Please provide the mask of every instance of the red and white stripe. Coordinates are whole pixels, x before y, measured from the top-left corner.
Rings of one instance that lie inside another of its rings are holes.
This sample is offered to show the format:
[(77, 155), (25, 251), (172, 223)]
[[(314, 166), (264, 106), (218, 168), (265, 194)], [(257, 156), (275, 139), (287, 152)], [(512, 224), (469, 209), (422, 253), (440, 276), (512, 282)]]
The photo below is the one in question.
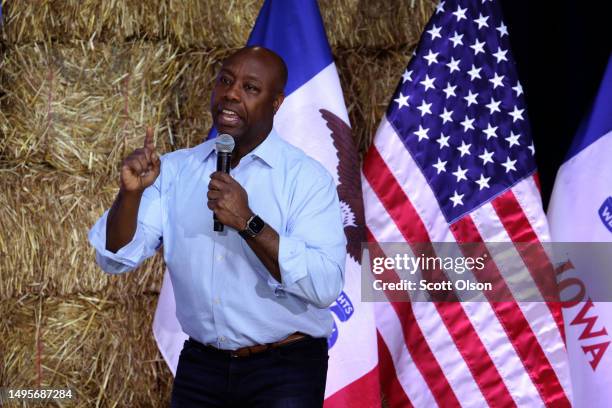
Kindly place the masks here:
[[(559, 407), (570, 406), (570, 388), (567, 358), (562, 338), (563, 327), (558, 304), (516, 302), (410, 302), (408, 294), (405, 300), (378, 304), (375, 308), (379, 342), (379, 369), (383, 391), (391, 407), (416, 406), (542, 406)], [(379, 243), (398, 242), (410, 245), (427, 242), (483, 243), (494, 261), (498, 255), (488, 242), (510, 242), (533, 243), (529, 247), (515, 246), (513, 256), (532, 273), (528, 285), (542, 290), (553, 276), (543, 276), (530, 262), (534, 259), (547, 259), (545, 249), (540, 243), (550, 239), (535, 177), (527, 178), (452, 224), (447, 223), (425, 178), (391, 125), (384, 117), (364, 161), (362, 181), (370, 250), (382, 252)], [(486, 270), (487, 277), (498, 276), (495, 290), (507, 299), (514, 299), (523, 287), (507, 278), (514, 272), (504, 262), (488, 262)], [(386, 279), (394, 279), (396, 271), (388, 270), (384, 272)], [(552, 264), (538, 265), (538, 270), (552, 270)], [(473, 271), (475, 280), (480, 277)]]

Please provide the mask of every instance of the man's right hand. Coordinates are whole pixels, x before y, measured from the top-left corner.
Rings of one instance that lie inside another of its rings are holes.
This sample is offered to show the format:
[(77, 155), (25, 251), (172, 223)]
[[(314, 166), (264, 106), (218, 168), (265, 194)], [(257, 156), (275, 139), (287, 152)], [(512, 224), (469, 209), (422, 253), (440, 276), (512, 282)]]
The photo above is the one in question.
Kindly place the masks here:
[(137, 149), (124, 159), (122, 163), (120, 181), (122, 192), (134, 192), (141, 193), (148, 187), (154, 183), (160, 172), (160, 160), (155, 148), (153, 141), (153, 129), (149, 126), (147, 129), (143, 148)]

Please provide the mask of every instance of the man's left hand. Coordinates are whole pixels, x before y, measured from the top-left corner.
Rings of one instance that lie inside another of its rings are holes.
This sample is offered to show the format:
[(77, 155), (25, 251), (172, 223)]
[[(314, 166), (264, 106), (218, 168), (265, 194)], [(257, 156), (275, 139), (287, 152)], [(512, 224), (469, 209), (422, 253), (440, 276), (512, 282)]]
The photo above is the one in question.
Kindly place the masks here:
[(240, 231), (245, 229), (247, 220), (254, 214), (250, 209), (248, 205), (248, 195), (242, 186), (228, 174), (218, 171), (211, 174), (211, 180), (208, 186), (209, 189), (207, 195), (208, 201), (207, 205), (216, 215), (218, 220), (225, 225)]

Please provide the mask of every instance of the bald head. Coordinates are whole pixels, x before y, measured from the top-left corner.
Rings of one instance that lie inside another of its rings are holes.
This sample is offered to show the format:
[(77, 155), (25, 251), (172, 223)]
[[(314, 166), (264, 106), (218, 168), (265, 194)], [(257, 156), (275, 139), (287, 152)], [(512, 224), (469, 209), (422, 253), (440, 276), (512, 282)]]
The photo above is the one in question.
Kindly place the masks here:
[(223, 62), (223, 66), (231, 62), (236, 59), (245, 58), (253, 58), (259, 60), (271, 72), (271, 76), (273, 79), (273, 84), (277, 93), (283, 93), (287, 82), (288, 74), (288, 69), (283, 59), (275, 52), (267, 48), (259, 46), (249, 46), (238, 50), (226, 58)]
[(284, 99), (284, 89), (287, 79), (287, 68), (282, 58), (272, 51), (262, 47), (247, 47), (237, 51), (224, 60), (216, 80), (211, 97), (211, 110), (214, 125), (220, 133), (228, 133), (234, 137), (238, 151), (247, 152), (263, 141), (272, 129), (274, 116), (280, 107)]

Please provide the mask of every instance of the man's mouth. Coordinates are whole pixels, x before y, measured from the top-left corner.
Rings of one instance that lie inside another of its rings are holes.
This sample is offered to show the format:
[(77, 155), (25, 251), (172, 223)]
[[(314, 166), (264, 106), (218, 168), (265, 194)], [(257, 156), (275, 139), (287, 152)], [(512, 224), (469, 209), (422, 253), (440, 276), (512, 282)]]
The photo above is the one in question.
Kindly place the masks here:
[(237, 124), (241, 121), (241, 117), (234, 111), (230, 109), (224, 108), (219, 111), (217, 118), (217, 122), (222, 125), (233, 126)]

